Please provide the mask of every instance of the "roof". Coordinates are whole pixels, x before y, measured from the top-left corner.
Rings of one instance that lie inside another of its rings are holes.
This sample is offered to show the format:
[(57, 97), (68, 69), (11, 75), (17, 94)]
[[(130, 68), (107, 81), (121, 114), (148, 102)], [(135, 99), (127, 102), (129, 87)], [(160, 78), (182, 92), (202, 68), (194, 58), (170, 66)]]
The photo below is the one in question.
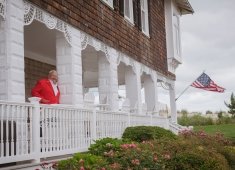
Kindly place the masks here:
[(194, 11), (191, 5), (188, 0), (176, 0), (176, 2), (175, 0), (176, 4), (180, 10), (181, 14), (184, 15), (189, 14), (193, 14), (194, 12)]

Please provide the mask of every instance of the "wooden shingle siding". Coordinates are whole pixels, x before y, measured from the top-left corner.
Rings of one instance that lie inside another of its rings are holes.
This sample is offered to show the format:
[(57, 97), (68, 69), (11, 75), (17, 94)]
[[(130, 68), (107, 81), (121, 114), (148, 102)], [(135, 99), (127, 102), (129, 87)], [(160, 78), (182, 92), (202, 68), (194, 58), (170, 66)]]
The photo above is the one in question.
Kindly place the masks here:
[[(102, 41), (108, 45), (112, 47), (125, 53), (134, 59), (152, 68), (165, 75), (169, 75), (167, 68), (166, 36), (165, 29), (165, 21), (164, 4), (164, 0), (149, 0), (149, 13), (151, 17), (149, 22), (150, 34), (150, 38), (143, 34), (139, 28), (128, 23), (120, 13), (120, 8), (118, 7), (122, 0), (114, 0), (114, 9), (112, 9), (107, 5), (100, 0), (27, 0), (37, 5), (43, 9), (83, 31), (92, 36)], [(174, 74), (170, 76), (174, 79)]]

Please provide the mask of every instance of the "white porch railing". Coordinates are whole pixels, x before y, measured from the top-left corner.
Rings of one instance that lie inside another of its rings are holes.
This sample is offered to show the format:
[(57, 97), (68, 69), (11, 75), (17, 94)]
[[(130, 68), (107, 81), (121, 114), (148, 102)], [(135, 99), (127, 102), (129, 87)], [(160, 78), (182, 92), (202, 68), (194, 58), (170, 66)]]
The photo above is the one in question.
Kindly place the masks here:
[(148, 115), (136, 115), (125, 112), (115, 112), (104, 110), (97, 110), (94, 106), (94, 109), (82, 109), (74, 106), (62, 105), (44, 105), (25, 103), (17, 103), (0, 101), (0, 164), (29, 160), (39, 162), (41, 158), (57, 156), (87, 151), (89, 146), (94, 140), (106, 137), (111, 137), (120, 138), (122, 135), (126, 127), (130, 126), (145, 125), (151, 126), (151, 125), (163, 127), (169, 130), (169, 122), (167, 118), (162, 118), (158, 116)]

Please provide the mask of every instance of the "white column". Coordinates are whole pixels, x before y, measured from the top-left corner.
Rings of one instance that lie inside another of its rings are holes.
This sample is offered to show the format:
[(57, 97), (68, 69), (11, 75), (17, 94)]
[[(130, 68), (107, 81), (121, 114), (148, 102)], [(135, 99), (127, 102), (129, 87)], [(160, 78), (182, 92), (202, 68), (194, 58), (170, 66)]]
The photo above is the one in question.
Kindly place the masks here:
[(58, 73), (59, 81), (59, 85), (61, 93), (60, 103), (65, 104), (71, 104), (79, 106), (82, 106), (83, 101), (82, 84), (82, 68), (81, 51), (81, 47), (80, 32), (77, 30), (71, 27), (72, 31), (72, 41), (71, 45), (67, 42), (64, 36), (65, 35), (61, 33), (57, 33), (56, 38), (56, 66)]
[(177, 124), (177, 112), (176, 108), (175, 93), (175, 84), (173, 81), (169, 86), (170, 101), (171, 113), (171, 118), (172, 122), (176, 122)]
[(144, 78), (144, 84), (143, 84), (145, 92), (145, 101), (147, 105), (147, 110), (151, 112), (156, 111), (158, 106), (157, 107), (158, 102), (158, 98), (157, 85), (157, 78), (154, 74), (152, 78), (150, 75), (145, 75)]
[(7, 0), (6, 5), (7, 3), (6, 10), (6, 17), (4, 21), (0, 16), (0, 100), (21, 101), (25, 101), (25, 87), (24, 64), (24, 6), (22, 0)]
[(134, 73), (133, 68), (129, 67), (130, 66), (126, 67), (125, 74), (126, 93), (126, 97), (130, 100), (130, 108), (133, 109), (133, 108), (137, 109), (138, 114), (142, 114), (142, 109), (141, 92), (141, 84), (140, 69), (139, 65), (136, 65), (135, 71)]
[(107, 102), (110, 106), (110, 109), (113, 110), (118, 110), (119, 105), (118, 100), (118, 79), (117, 70), (116, 55), (114, 52), (109, 54), (111, 56), (108, 62), (106, 56), (100, 56), (98, 57), (98, 61), (99, 87), (99, 99), (101, 104), (106, 104)]

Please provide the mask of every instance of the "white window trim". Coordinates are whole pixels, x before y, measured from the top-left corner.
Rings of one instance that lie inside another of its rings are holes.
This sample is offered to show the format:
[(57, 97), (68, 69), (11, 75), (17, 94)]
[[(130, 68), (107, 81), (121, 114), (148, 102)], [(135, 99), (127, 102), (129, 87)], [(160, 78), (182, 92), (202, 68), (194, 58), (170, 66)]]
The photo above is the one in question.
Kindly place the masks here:
[(103, 2), (109, 6), (110, 8), (114, 9), (113, 4), (113, 0), (102, 0), (102, 2)]
[(129, 6), (130, 18), (126, 16), (125, 10), (126, 12), (125, 8), (126, 10), (125, 2), (124, 3), (124, 18), (133, 25), (134, 25), (133, 10), (133, 1), (131, 0), (124, 0), (124, 1), (128, 1), (129, 2)]
[(179, 15), (175, 14), (174, 13), (173, 17), (176, 17), (176, 21), (175, 22), (173, 18), (173, 33), (174, 45), (175, 55), (178, 57), (182, 56), (181, 55), (181, 38), (180, 27), (180, 23), (179, 19), (180, 21)]
[[(141, 27), (142, 31), (145, 35), (149, 37), (149, 24), (148, 9), (148, 1), (146, 0), (140, 0), (144, 2), (144, 6), (143, 8), (142, 3), (140, 3), (141, 5)], [(142, 12), (143, 10), (145, 14), (144, 18), (145, 16), (145, 22), (143, 23), (142, 19), (143, 15), (142, 17)], [(143, 30), (143, 25), (145, 25), (146, 31)]]

